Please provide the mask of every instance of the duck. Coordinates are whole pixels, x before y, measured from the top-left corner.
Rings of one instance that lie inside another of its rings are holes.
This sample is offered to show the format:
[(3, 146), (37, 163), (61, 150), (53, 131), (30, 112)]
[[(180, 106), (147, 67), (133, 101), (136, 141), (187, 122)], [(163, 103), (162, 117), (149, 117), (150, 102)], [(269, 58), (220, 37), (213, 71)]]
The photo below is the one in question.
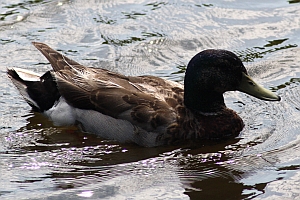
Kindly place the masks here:
[(134, 143), (141, 146), (148, 147), (183, 144), (189, 141), (199, 141), (222, 140), (237, 137), (244, 127), (244, 122), (236, 112), (226, 107), (223, 94), (228, 91), (239, 91), (265, 101), (280, 101), (280, 96), (256, 83), (249, 75), (240, 58), (231, 51), (220, 49), (207, 49), (196, 54), (189, 62), (186, 69), (184, 80), (184, 84), (149, 75), (135, 76), (126, 76), (106, 69), (91, 67), (86, 67), (72, 60), (51, 48), (46, 44), (38, 42), (31, 43), (44, 55), (53, 68), (42, 75), (25, 69), (15, 67), (7, 69), (7, 74), (25, 100), (31, 107), (33, 111), (42, 113), (52, 121), (54, 126), (69, 126), (78, 125), (82, 131), (95, 134), (104, 139), (113, 140), (123, 143)]

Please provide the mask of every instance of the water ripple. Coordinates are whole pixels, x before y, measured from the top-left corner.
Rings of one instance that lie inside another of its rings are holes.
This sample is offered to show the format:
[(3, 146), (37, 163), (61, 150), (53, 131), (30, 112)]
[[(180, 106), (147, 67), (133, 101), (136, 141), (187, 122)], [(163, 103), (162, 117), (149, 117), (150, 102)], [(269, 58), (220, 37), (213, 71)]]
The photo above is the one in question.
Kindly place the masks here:
[[(48, 63), (30, 43), (32, 40), (44, 42), (82, 64), (97, 67), (101, 67), (126, 74), (134, 75), (151, 74), (182, 82), (188, 60), (201, 50), (209, 48), (222, 48), (232, 50), (244, 61), (249, 73), (258, 82), (282, 96), (282, 102), (265, 102), (238, 92), (229, 92), (225, 94), (226, 104), (238, 112), (245, 122), (245, 128), (237, 139), (221, 143), (200, 145), (196, 147), (177, 147), (145, 148), (104, 140), (91, 134), (82, 133), (74, 127), (56, 127), (41, 115), (29, 111), (29, 106), (22, 100), (7, 78), (2, 78), (0, 86), (1, 105), (0, 112), (0, 167), (3, 172), (1, 184), (7, 186), (0, 191), (1, 198), (8, 199), (20, 198), (35, 199), (43, 198), (64, 199), (97, 198), (133, 198), (140, 199), (149, 197), (165, 199), (171, 198), (190, 199), (207, 198), (222, 199), (231, 195), (241, 199), (254, 197), (267, 191), (267, 186), (283, 181), (287, 180), (288, 172), (297, 172), (299, 168), (299, 76), (299, 56), (300, 12), (299, 5), (293, 1), (264, 1), (255, 3), (248, 1), (216, 1), (204, 2), (171, 0), (167, 1), (117, 1), (113, 0), (65, 1), (25, 1), (19, 0), (20, 4), (6, 1), (2, 5), (0, 27), (2, 36), (0, 42), (4, 50), (0, 55), (2, 77), (6, 77), (6, 67), (18, 66), (41, 73), (51, 68)], [(293, 184), (289, 183), (288, 192), (292, 192)]]

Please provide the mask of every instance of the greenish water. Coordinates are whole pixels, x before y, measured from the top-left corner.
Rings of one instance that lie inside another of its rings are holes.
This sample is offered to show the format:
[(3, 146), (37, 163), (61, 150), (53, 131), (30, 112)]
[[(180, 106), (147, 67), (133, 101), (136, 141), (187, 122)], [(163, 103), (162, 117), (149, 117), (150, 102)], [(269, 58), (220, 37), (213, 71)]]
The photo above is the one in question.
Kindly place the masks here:
[[(224, 1), (216, 0), (199, 2), (194, 0), (184, 1), (112, 0), (64, 1), (50, 0), (46, 1), (2, 0), (0, 4), (0, 70), (1, 74), (0, 91), (0, 199), (254, 199), (300, 199), (300, 136), (300, 100), (300, 57), (300, 2), (283, 0), (267, 1)], [(203, 49), (212, 48), (221, 48), (233, 51), (244, 61), (249, 72), (257, 82), (271, 89), (282, 97), (282, 102), (264, 102), (238, 92), (228, 92), (225, 96), (227, 106), (237, 111), (244, 121), (246, 126), (238, 138), (229, 141), (188, 148), (172, 147), (146, 148), (104, 140), (92, 134), (82, 133), (74, 127), (56, 127), (41, 115), (33, 113), (6, 76), (6, 67), (19, 67), (42, 73), (51, 68), (42, 55), (31, 45), (31, 41), (41, 41), (60, 51), (78, 62), (87, 66), (101, 67), (129, 75), (149, 74), (180, 82), (182, 82), (186, 65), (192, 56)]]

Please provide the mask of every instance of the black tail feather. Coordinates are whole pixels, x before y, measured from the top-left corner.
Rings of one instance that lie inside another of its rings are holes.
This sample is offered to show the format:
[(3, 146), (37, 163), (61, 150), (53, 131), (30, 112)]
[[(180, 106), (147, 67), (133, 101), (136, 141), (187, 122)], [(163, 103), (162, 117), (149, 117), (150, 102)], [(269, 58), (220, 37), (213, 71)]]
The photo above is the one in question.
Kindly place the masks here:
[[(51, 108), (60, 97), (60, 94), (58, 90), (57, 85), (50, 71), (46, 72), (43, 76), (41, 76), (39, 81), (31, 81), (23, 80), (19, 75), (14, 69), (9, 69), (7, 72), (9, 77), (13, 80), (13, 82), (17, 87), (24, 98), (27, 102), (33, 109), (35, 111), (42, 112)], [(23, 88), (20, 88), (20, 85), (23, 85)], [(27, 97), (25, 97), (24, 92), (25, 92)], [(20, 91), (23, 90), (25, 91)]]

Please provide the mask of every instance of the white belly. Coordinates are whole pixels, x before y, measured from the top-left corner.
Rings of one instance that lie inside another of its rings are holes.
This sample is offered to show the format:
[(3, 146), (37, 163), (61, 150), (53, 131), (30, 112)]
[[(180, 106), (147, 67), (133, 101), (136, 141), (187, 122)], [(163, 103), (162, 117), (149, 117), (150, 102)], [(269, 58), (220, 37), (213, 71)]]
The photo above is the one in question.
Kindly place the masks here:
[(147, 147), (162, 145), (162, 141), (157, 141), (158, 133), (154, 132), (148, 132), (141, 128), (133, 125), (129, 121), (121, 119), (117, 119), (103, 114), (99, 112), (92, 110), (86, 110), (73, 107), (67, 103), (62, 96), (57, 103), (50, 109), (44, 112), (44, 113), (49, 119), (53, 121), (54, 125), (61, 126), (67, 126), (76, 124), (76, 122), (79, 122), (84, 130), (85, 131), (96, 134), (103, 138), (118, 141), (122, 143), (134, 143), (138, 144), (142, 146), (149, 146)]

